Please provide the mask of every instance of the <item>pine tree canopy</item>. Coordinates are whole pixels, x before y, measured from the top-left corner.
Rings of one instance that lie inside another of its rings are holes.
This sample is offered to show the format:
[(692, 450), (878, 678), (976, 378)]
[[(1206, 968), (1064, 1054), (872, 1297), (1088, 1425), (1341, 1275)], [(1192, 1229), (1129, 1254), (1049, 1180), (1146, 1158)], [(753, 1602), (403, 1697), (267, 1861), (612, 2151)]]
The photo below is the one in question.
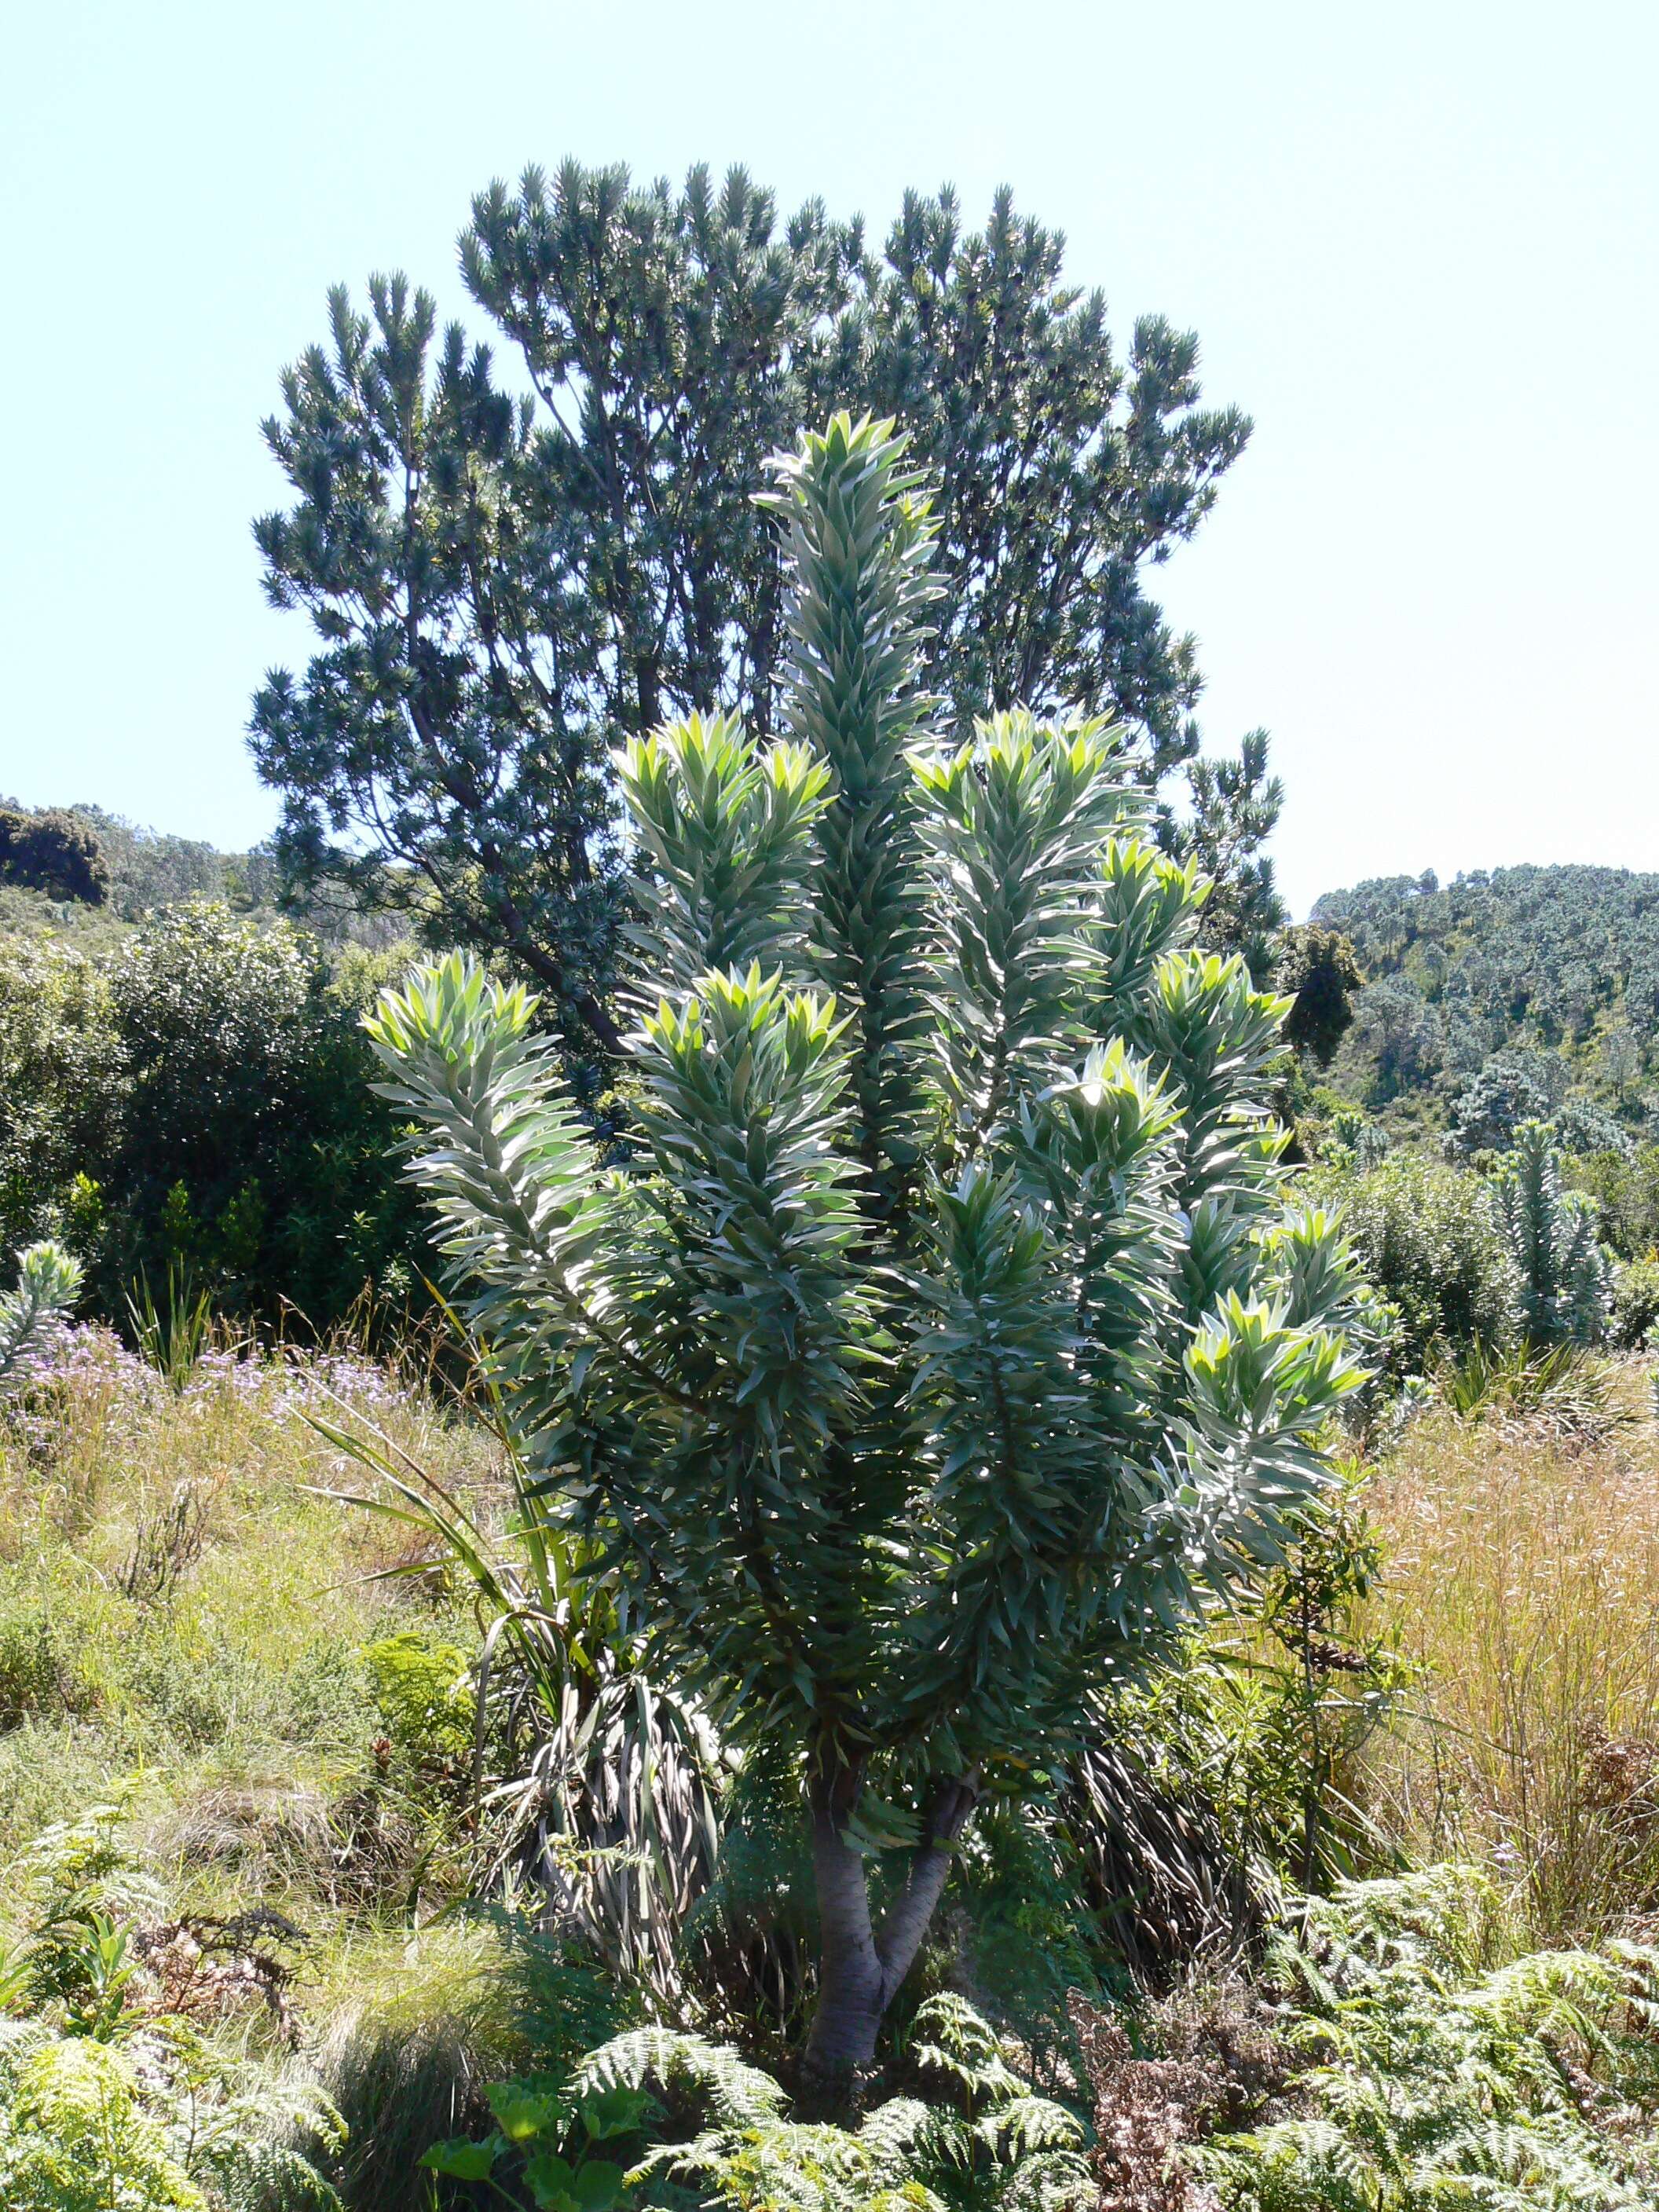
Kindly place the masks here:
[[(1073, 1741), (1091, 1699), (1191, 1620), (1202, 1598), (1279, 1558), (1288, 1522), (1322, 1480), (1317, 1433), (1357, 1376), (1345, 1343), (1358, 1286), (1331, 1219), (1284, 1206), (1267, 1076), (1288, 1003), (1255, 990), (1243, 963), (1194, 946), (1205, 884), (1148, 842), (1148, 799), (1122, 727), (1007, 709), (960, 739), (924, 684), (940, 526), (891, 426), (839, 416), (776, 466), (772, 507), (784, 526), (787, 647), (777, 733), (695, 714), (628, 743), (617, 764), (641, 855), (624, 1054), (638, 1096), (639, 1156), (607, 1170), (561, 1083), (528, 994), (454, 954), (383, 999), (370, 1024), (393, 1103), (419, 1127), (412, 1159), (536, 1469), (548, 1511), (593, 1539), (625, 1609), (739, 1743), (794, 1746), (811, 1809), (823, 1948), (817, 2061), (862, 2064), (945, 1881), (951, 1842), (983, 1790), (1024, 1790)], [(904, 1875), (878, 1925), (861, 1852), (904, 1848)]]
[[(787, 222), (740, 171), (718, 190), (696, 168), (681, 192), (571, 163), (479, 194), (460, 246), (465, 283), (508, 349), (507, 370), (401, 276), (371, 279), (367, 313), (333, 292), (328, 337), (287, 371), (266, 436), (294, 498), (255, 525), (271, 602), (310, 613), (319, 646), (304, 674), (273, 671), (254, 702), (251, 739), (261, 775), (284, 795), (280, 854), (293, 875), (345, 877), (365, 899), (424, 901), (439, 940), (508, 951), (577, 1054), (618, 1042), (610, 1000), (626, 911), (613, 748), (684, 714), (734, 713), (762, 739), (778, 720), (785, 641), (784, 576), (775, 535), (750, 498), (767, 453), (839, 407), (899, 418), (934, 491), (935, 568), (944, 587), (919, 650), (951, 729), (1014, 706), (1110, 714), (1132, 732), (1146, 771), (1161, 776), (1196, 753), (1194, 641), (1173, 632), (1145, 589), (1145, 572), (1196, 528), (1249, 431), (1238, 410), (1201, 408), (1195, 338), (1152, 316), (1136, 324), (1126, 359), (1113, 348), (1103, 297), (1064, 281), (1063, 240), (998, 196), (983, 233), (967, 233), (953, 194), (908, 195), (882, 251), (811, 202)], [(1226, 878), (1214, 918), (1240, 944), (1259, 940), (1280, 916), (1260, 847), (1279, 805), (1259, 738), (1234, 766), (1202, 770), (1193, 833)]]

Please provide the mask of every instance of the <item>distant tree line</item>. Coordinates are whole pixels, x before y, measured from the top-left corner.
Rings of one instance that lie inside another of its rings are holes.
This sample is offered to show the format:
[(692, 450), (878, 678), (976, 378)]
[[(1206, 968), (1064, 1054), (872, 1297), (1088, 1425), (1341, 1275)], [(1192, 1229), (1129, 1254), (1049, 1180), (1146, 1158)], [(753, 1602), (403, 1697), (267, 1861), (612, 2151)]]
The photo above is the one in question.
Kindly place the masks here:
[(1313, 923), (1340, 931), (1352, 945), (1364, 981), (1353, 1001), (1353, 1023), (1336, 1071), (1340, 1082), (1374, 1107), (1420, 1098), (1465, 1153), (1505, 1144), (1527, 1119), (1578, 1117), (1561, 1132), (1571, 1151), (1615, 1148), (1651, 1121), (1656, 1101), (1647, 1087), (1659, 1038), (1659, 875), (1577, 866), (1517, 867), (1461, 876), (1444, 886), (1431, 874), (1372, 880), (1322, 897), (1313, 908)]

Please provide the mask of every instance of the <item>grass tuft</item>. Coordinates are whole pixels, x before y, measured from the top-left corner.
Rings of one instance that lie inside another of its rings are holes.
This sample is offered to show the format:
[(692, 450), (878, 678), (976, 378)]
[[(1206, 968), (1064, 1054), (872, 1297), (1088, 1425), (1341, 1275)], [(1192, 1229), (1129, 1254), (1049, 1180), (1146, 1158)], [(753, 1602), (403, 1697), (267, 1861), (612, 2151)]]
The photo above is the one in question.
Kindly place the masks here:
[(1534, 1941), (1596, 1937), (1659, 1910), (1659, 1433), (1631, 1416), (1589, 1445), (1571, 1428), (1463, 1419), (1439, 1411), (1419, 1421), (1368, 1495), (1383, 1533), (1389, 1566), (1376, 1605), (1425, 1675), (1424, 1704), (1374, 1754), (1373, 1781), (1382, 1814), (1419, 1861), (1455, 1855), (1488, 1861), (1508, 1875)]

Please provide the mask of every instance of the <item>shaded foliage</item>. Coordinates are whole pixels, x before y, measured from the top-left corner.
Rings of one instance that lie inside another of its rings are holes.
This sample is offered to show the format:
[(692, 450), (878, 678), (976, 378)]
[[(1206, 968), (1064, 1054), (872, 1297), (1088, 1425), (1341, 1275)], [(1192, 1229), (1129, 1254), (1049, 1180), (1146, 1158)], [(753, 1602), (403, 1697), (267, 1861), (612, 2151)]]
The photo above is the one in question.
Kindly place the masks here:
[(62, 811), (25, 812), (0, 805), (0, 881), (46, 892), (55, 897), (99, 906), (109, 896), (111, 872), (99, 839), (85, 821)]
[(1279, 941), (1273, 981), (1278, 991), (1294, 1000), (1284, 1030), (1285, 1042), (1299, 1050), (1307, 1050), (1322, 1067), (1327, 1066), (1353, 1018), (1353, 999), (1363, 981), (1351, 945), (1340, 932), (1312, 923), (1288, 929)]

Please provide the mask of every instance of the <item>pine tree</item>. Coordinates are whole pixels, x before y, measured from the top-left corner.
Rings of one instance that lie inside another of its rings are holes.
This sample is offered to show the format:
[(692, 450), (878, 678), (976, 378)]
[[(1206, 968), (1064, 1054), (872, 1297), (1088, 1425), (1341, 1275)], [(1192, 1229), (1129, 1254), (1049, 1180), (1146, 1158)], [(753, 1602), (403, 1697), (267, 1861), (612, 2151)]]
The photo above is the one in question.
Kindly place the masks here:
[[(1201, 407), (1195, 337), (1147, 316), (1121, 357), (1101, 298), (1064, 281), (1062, 239), (998, 197), (983, 233), (968, 232), (953, 195), (908, 195), (882, 252), (811, 203), (788, 222), (740, 171), (718, 189), (696, 168), (680, 193), (571, 162), (478, 195), (461, 246), (464, 283), (515, 356), (516, 402), (490, 357), (400, 276), (371, 281), (367, 313), (331, 294), (329, 335), (283, 375), (283, 410), (264, 427), (294, 498), (255, 526), (271, 602), (312, 616), (319, 645), (305, 672), (274, 672), (255, 698), (251, 738), (261, 775), (284, 795), (278, 854), (294, 880), (341, 879), (368, 904), (404, 902), (429, 919), (437, 941), (507, 952), (577, 1053), (617, 1044), (611, 998), (627, 900), (612, 748), (689, 712), (735, 711), (763, 737), (777, 718), (785, 645), (784, 575), (775, 535), (751, 500), (767, 453), (840, 406), (900, 417), (937, 489), (936, 566), (946, 587), (920, 647), (955, 729), (1018, 704), (1113, 714), (1135, 731), (1149, 775), (1178, 769), (1198, 749), (1196, 652), (1146, 594), (1146, 570), (1198, 527), (1250, 428), (1237, 410)], [(1207, 769), (1195, 816), (1167, 830), (1224, 866), (1214, 926), (1243, 939), (1280, 918), (1259, 853), (1279, 801), (1255, 738), (1237, 772)]]
[[(781, 738), (764, 742), (732, 720), (691, 718), (628, 745), (620, 774), (647, 860), (626, 1062), (638, 1094), (639, 1158), (606, 1173), (559, 1083), (526, 994), (454, 956), (384, 998), (370, 1025), (394, 1103), (422, 1128), (413, 1162), (552, 1515), (597, 1545), (626, 1618), (648, 1624), (660, 1668), (696, 1688), (735, 1742), (793, 1747), (810, 1817), (823, 1949), (811, 2069), (831, 2081), (866, 2063), (982, 1794), (1027, 1790), (1075, 1738), (1091, 1702), (1189, 1621), (1201, 1598), (1280, 1558), (1287, 1520), (1322, 1482), (1318, 1431), (1357, 1376), (1341, 1335), (1358, 1286), (1330, 1220), (1284, 1206), (1267, 1091), (1286, 1002), (1255, 992), (1243, 963), (1194, 948), (1203, 881), (1149, 844), (1146, 797), (1121, 730), (1013, 711), (985, 719), (965, 743), (940, 738), (921, 672), (936, 526), (890, 427), (839, 416), (778, 466), (775, 507), (787, 528), (791, 647)], [(884, 1856), (896, 1867), (885, 1911), (876, 1912), (869, 1872)]]

